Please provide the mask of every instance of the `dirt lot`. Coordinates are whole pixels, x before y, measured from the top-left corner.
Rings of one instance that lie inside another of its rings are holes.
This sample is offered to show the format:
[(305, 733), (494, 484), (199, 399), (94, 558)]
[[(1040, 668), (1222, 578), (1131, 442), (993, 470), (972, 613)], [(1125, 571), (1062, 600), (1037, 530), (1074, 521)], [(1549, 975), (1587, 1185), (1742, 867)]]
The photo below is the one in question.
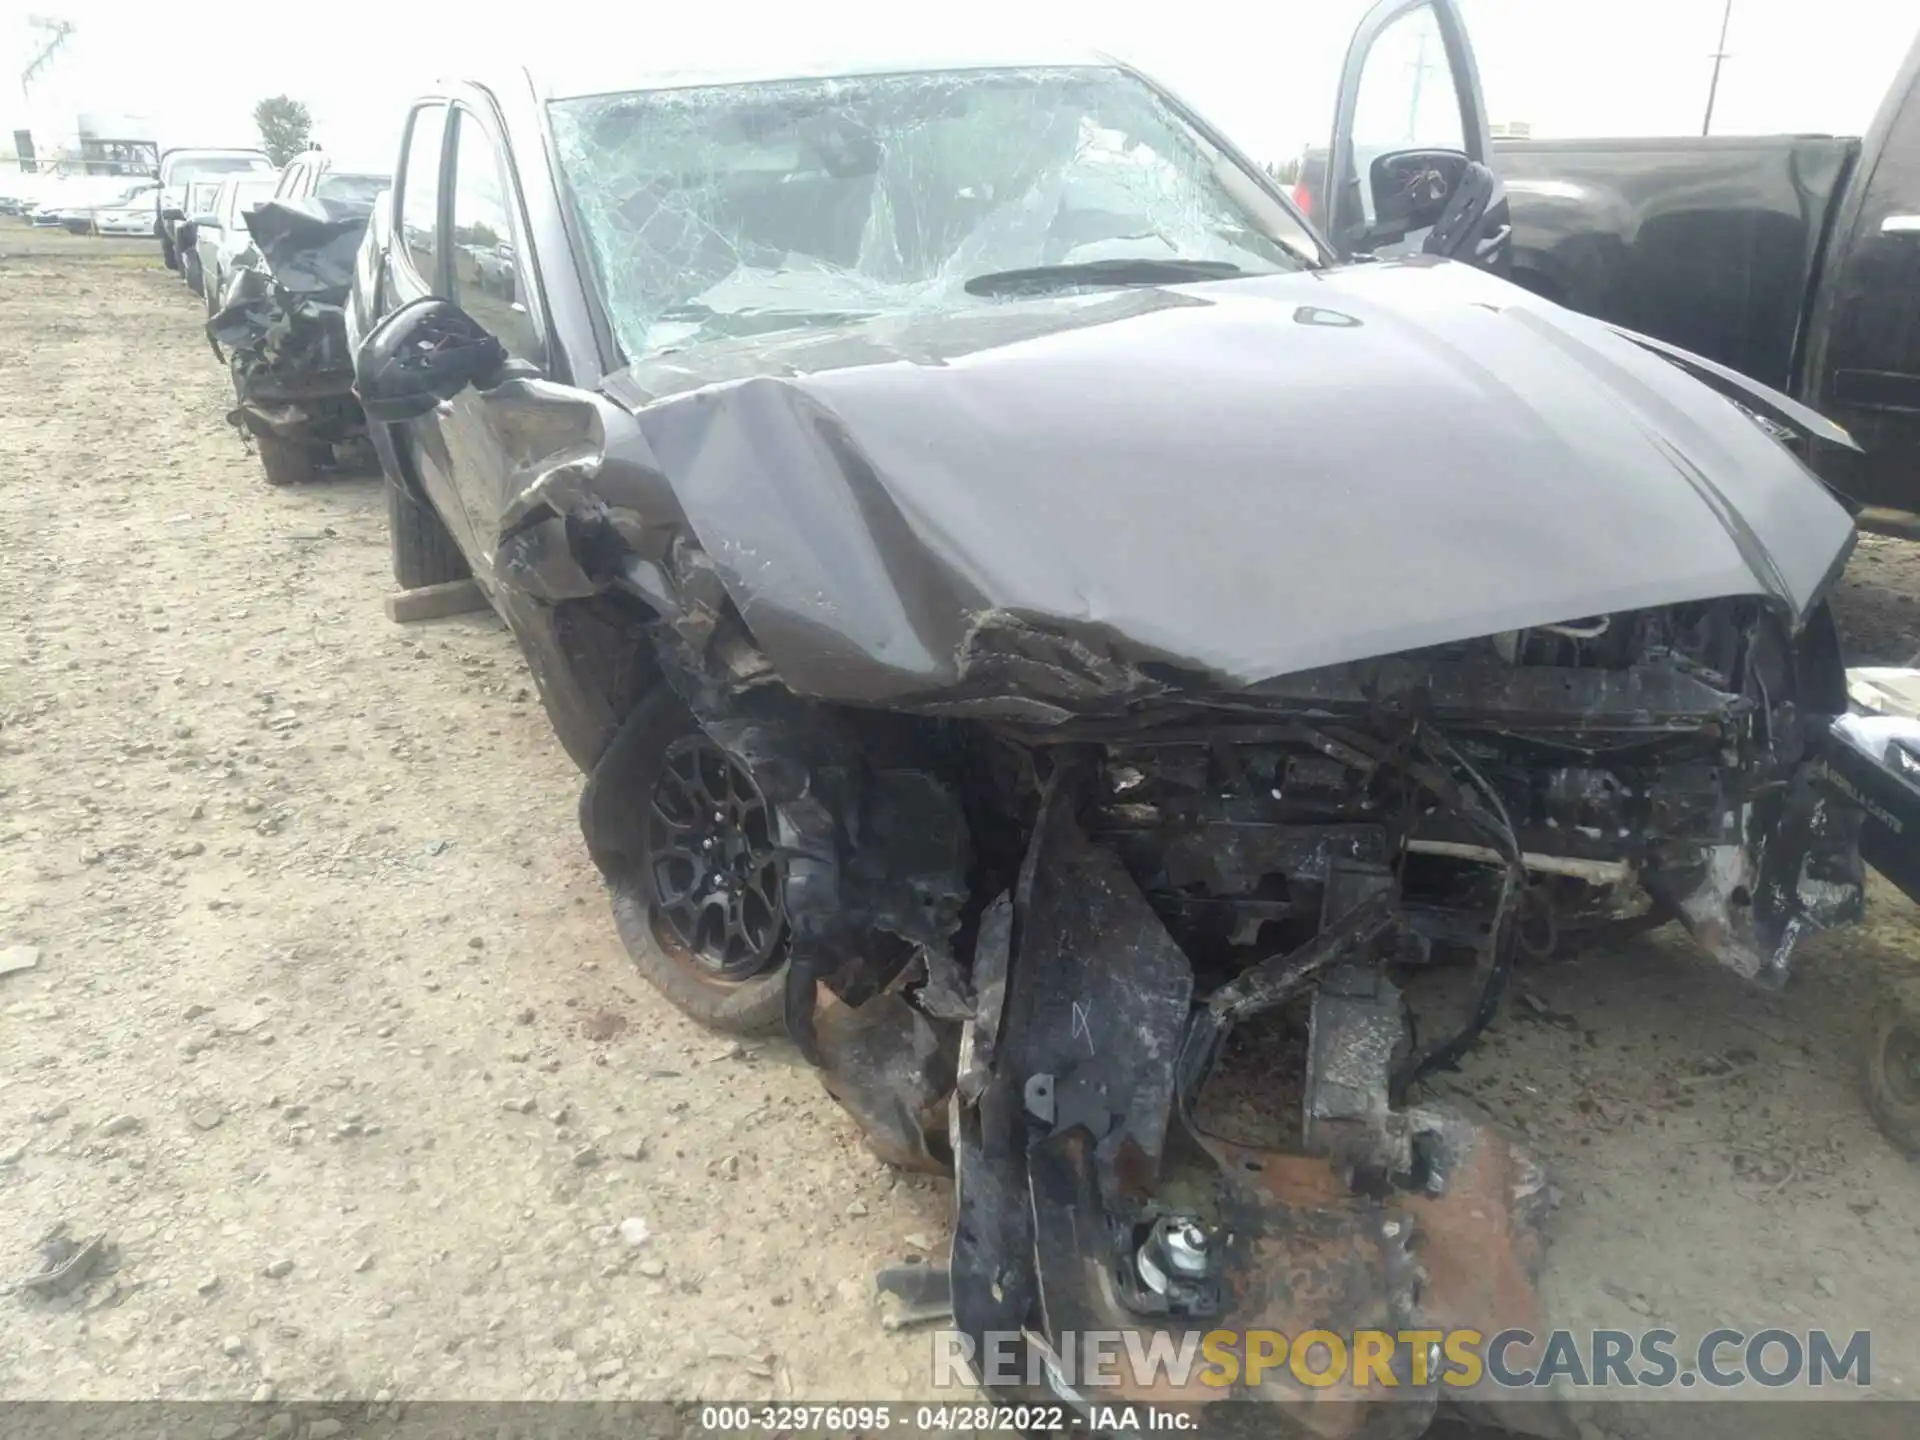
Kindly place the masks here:
[[(396, 628), (379, 609), (390, 583), (381, 491), (371, 478), (274, 491), (223, 419), (225, 383), (198, 329), (198, 304), (143, 246), (46, 239), (0, 227), (0, 946), (36, 947), (36, 968), (0, 978), (0, 1281), (29, 1272), (51, 1226), (111, 1237), (118, 1267), (65, 1300), (0, 1297), (0, 1398), (780, 1396), (874, 1398), (927, 1393), (927, 1341), (882, 1331), (867, 1299), (876, 1265), (945, 1247), (946, 1188), (885, 1170), (783, 1043), (735, 1045), (685, 1023), (628, 971), (574, 822), (578, 777), (552, 737), (505, 632), (487, 616)], [(1920, 1172), (1885, 1145), (1858, 1102), (1851, 1072), (1875, 974), (1920, 956), (1911, 909), (1881, 887), (1871, 930), (1819, 946), (1784, 997), (1748, 991), (1672, 937), (1528, 972), (1491, 1042), (1446, 1082), (1533, 1137), (1564, 1193), (1546, 1286), (1556, 1318), (1568, 1324), (1874, 1328), (1876, 1391), (1920, 1385), (1910, 1321), (1920, 1284)], [(1920, 650), (1920, 548), (1870, 541), (1849, 587), (1845, 623), (1861, 652), (1899, 661)]]

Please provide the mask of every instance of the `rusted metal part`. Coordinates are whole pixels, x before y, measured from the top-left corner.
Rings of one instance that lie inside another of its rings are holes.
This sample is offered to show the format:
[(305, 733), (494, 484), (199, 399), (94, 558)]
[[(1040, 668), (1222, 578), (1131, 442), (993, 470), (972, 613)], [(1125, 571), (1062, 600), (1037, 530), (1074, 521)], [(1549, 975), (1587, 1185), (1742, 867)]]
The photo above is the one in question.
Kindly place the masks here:
[[(1242, 1293), (1266, 1287), (1273, 1300), (1255, 1315), (1230, 1322), (1277, 1329), (1293, 1337), (1317, 1328), (1350, 1337), (1357, 1329), (1400, 1331), (1475, 1329), (1488, 1336), (1513, 1326), (1544, 1334), (1536, 1285), (1549, 1197), (1538, 1165), (1490, 1129), (1449, 1115), (1442, 1124), (1456, 1159), (1440, 1194), (1398, 1194), (1382, 1202), (1351, 1191), (1331, 1161), (1318, 1157), (1247, 1148), (1202, 1137), (1233, 1189), (1250, 1201), (1264, 1233), (1251, 1252), (1258, 1269), (1241, 1282)], [(1477, 1400), (1493, 1388), (1428, 1385), (1424, 1399), (1403, 1349), (1395, 1357), (1398, 1392), (1383, 1397), (1381, 1389), (1304, 1389), (1287, 1373), (1270, 1398), (1418, 1407), (1443, 1397), (1450, 1406)], [(1516, 1345), (1510, 1352), (1517, 1362), (1538, 1352)], [(1429, 1125), (1440, 1118), (1429, 1112), (1416, 1122)]]
[[(1442, 1330), (1477, 1329), (1487, 1336), (1515, 1327), (1544, 1338), (1547, 1328), (1537, 1286), (1553, 1196), (1541, 1166), (1525, 1151), (1487, 1127), (1449, 1115), (1431, 1133), (1442, 1135), (1450, 1153), (1442, 1192), (1410, 1195), (1405, 1202), (1414, 1226), (1414, 1247), (1425, 1277), (1418, 1309), (1423, 1326)], [(1491, 1402), (1499, 1392), (1484, 1375), (1476, 1387), (1449, 1388), (1448, 1402), (1461, 1406)], [(1515, 1344), (1508, 1350), (1514, 1364), (1532, 1368), (1540, 1357), (1543, 1340), (1528, 1346)], [(1430, 1113), (1422, 1118), (1430, 1123), (1439, 1117)]]
[[(1228, 1323), (1233, 1330), (1274, 1330), (1294, 1339), (1315, 1331), (1332, 1332), (1349, 1342), (1358, 1330), (1397, 1334), (1417, 1326), (1418, 1268), (1409, 1245), (1412, 1228), (1401, 1205), (1353, 1194), (1327, 1160), (1318, 1157), (1257, 1150), (1203, 1138), (1226, 1183), (1234, 1219), (1249, 1230), (1235, 1283), (1241, 1304)], [(1395, 1357), (1395, 1389), (1355, 1388), (1350, 1371), (1335, 1386), (1303, 1386), (1288, 1366), (1278, 1366), (1251, 1385), (1244, 1374), (1230, 1397), (1279, 1401), (1312, 1408), (1304, 1427), (1324, 1437), (1421, 1434), (1433, 1414), (1437, 1385), (1416, 1386), (1405, 1354)], [(1391, 1406), (1391, 1419), (1370, 1413)]]
[[(1491, 1132), (1454, 1117), (1429, 1116), (1461, 1151), (1443, 1193), (1375, 1198), (1354, 1192), (1327, 1158), (1245, 1146), (1196, 1132), (1162, 1190), (1195, 1208), (1224, 1239), (1221, 1306), (1204, 1317), (1144, 1318), (1126, 1304), (1106, 1256), (1112, 1243), (1100, 1215), (1089, 1140), (1084, 1132), (1058, 1137), (1028, 1155), (1034, 1185), (1035, 1263), (1046, 1336), (1135, 1329), (1146, 1352), (1159, 1335), (1172, 1347), (1194, 1331), (1338, 1336), (1347, 1345), (1359, 1331), (1389, 1334), (1469, 1328), (1488, 1336), (1517, 1325), (1543, 1333), (1535, 1288), (1545, 1193), (1532, 1162)], [(1089, 1399), (1205, 1405), (1224, 1419), (1238, 1401), (1280, 1402), (1290, 1429), (1331, 1440), (1379, 1440), (1423, 1434), (1442, 1400), (1450, 1406), (1477, 1403), (1488, 1389), (1443, 1385), (1438, 1353), (1421, 1368), (1409, 1343), (1397, 1345), (1358, 1386), (1351, 1365), (1332, 1385), (1305, 1384), (1283, 1354), (1252, 1375), (1243, 1346), (1231, 1384), (1208, 1383), (1196, 1366), (1183, 1379), (1163, 1369), (1144, 1375), (1121, 1369)], [(1321, 1352), (1306, 1367), (1316, 1376), (1329, 1370), (1329, 1355)], [(1530, 1351), (1516, 1344), (1510, 1352), (1517, 1362)]]
[[(1194, 1199), (1226, 1239), (1221, 1306), (1213, 1315), (1160, 1322), (1145, 1320), (1123, 1302), (1111, 1274), (1098, 1258), (1111, 1244), (1097, 1218), (1085, 1136), (1063, 1136), (1033, 1156), (1036, 1192), (1051, 1203), (1036, 1206), (1036, 1254), (1046, 1333), (1052, 1337), (1137, 1328), (1149, 1342), (1157, 1331), (1173, 1343), (1195, 1330), (1268, 1331), (1296, 1337), (1318, 1329), (1346, 1336), (1368, 1328), (1396, 1334), (1413, 1323), (1417, 1268), (1405, 1242), (1410, 1228), (1393, 1208), (1349, 1193), (1323, 1159), (1247, 1149), (1212, 1140), (1186, 1158), (1184, 1197)], [(1312, 1411), (1292, 1417), (1312, 1433), (1332, 1437), (1419, 1435), (1432, 1415), (1432, 1396), (1403, 1383), (1393, 1393), (1394, 1423), (1369, 1422), (1377, 1401), (1344, 1384), (1318, 1388), (1300, 1384), (1282, 1360), (1251, 1379), (1243, 1365), (1231, 1384), (1208, 1384), (1197, 1366), (1182, 1379), (1164, 1370), (1147, 1376), (1122, 1372), (1090, 1398), (1224, 1406), (1240, 1400), (1283, 1401)]]
[[(1298, 1337), (1324, 1331), (1351, 1345), (1357, 1331), (1396, 1336), (1445, 1323), (1493, 1332), (1538, 1320), (1531, 1283), (1545, 1194), (1535, 1171), (1494, 1136), (1445, 1110), (1393, 1111), (1389, 1078), (1405, 1037), (1399, 992), (1379, 973), (1377, 956), (1402, 923), (1391, 871), (1362, 862), (1336, 861), (1326, 871), (1324, 906), (1334, 917), (1314, 940), (1243, 973), (1189, 1013), (1191, 971), (1136, 887), (1073, 819), (1070, 778), (1047, 791), (1013, 900), (1013, 943), (996, 1048), (976, 1075), (978, 1103), (955, 1099), (958, 1218), (952, 1275), (955, 1322), (969, 1336), (1018, 1335), (1023, 1357), (1007, 1397), (1073, 1393), (1079, 1337), (1094, 1332), (1134, 1332), (1149, 1352), (1212, 1330)], [(1282, 1401), (1293, 1429), (1331, 1440), (1389, 1440), (1421, 1434), (1447, 1392), (1437, 1363), (1420, 1372), (1409, 1347), (1382, 1351), (1366, 1377), (1346, 1368), (1328, 1385), (1313, 1385), (1271, 1352), (1256, 1373), (1246, 1346), (1235, 1374), (1112, 1368), (1085, 1399), (1202, 1403), (1232, 1429), (1236, 1401)], [(1218, 1043), (1241, 1017), (1283, 1002), (1319, 982), (1302, 1138), (1325, 1154), (1256, 1149), (1204, 1134), (1187, 1120)], [(1174, 1036), (1183, 1042), (1176, 1085), (1162, 1083), (1159, 1059)], [(1182, 1234), (1188, 1270), (1170, 1275), (1164, 1236)], [(982, 928), (977, 956), (998, 954), (1000, 915)], [(1440, 1269), (1437, 1283), (1424, 1270), (1428, 1226)], [(1329, 1369), (1330, 1352), (1306, 1365), (1315, 1377)]]

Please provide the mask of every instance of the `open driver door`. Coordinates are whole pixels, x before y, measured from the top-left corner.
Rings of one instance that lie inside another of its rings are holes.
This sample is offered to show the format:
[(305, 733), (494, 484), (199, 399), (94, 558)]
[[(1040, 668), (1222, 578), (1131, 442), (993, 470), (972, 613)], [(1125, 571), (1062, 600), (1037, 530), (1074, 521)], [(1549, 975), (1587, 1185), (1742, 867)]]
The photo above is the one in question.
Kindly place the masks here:
[(1491, 167), (1490, 130), (1473, 52), (1455, 0), (1381, 0), (1363, 18), (1352, 39), (1344, 62), (1330, 151), (1325, 229), (1342, 258), (1439, 255), (1503, 273), (1511, 256), (1511, 228), (1504, 188)]

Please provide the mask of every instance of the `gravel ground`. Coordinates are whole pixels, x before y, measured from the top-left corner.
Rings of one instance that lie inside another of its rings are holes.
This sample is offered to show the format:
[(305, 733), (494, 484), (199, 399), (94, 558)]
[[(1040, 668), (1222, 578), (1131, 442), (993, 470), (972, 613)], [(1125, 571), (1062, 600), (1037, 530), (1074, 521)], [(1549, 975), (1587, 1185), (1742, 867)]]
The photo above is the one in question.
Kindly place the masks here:
[[(927, 1341), (883, 1331), (867, 1299), (877, 1265), (944, 1247), (947, 1187), (883, 1168), (784, 1043), (736, 1045), (686, 1023), (629, 971), (576, 828), (578, 777), (553, 738), (506, 633), (487, 615), (396, 628), (379, 609), (390, 583), (380, 487), (368, 477), (275, 491), (223, 420), (225, 383), (199, 332), (197, 304), (143, 246), (64, 241), (0, 234), (0, 948), (33, 947), (37, 965), (0, 978), (0, 1281), (30, 1272), (51, 1227), (111, 1238), (112, 1268), (64, 1299), (0, 1296), (0, 1398), (735, 1397), (884, 1398), (928, 1393)], [(1490, 1042), (1447, 1081), (1532, 1137), (1565, 1193), (1544, 1290), (1567, 1324), (1873, 1327), (1876, 1390), (1920, 1384), (1908, 1320), (1919, 1288), (1920, 1174), (1882, 1141), (1859, 1104), (1851, 1074), (1876, 975), (1920, 954), (1910, 906), (1879, 886), (1869, 930), (1818, 944), (1786, 996), (1748, 991), (1672, 935), (1529, 973)], [(1845, 596), (1844, 626), (1863, 654), (1903, 660), (1919, 647), (1920, 549), (1869, 541)]]

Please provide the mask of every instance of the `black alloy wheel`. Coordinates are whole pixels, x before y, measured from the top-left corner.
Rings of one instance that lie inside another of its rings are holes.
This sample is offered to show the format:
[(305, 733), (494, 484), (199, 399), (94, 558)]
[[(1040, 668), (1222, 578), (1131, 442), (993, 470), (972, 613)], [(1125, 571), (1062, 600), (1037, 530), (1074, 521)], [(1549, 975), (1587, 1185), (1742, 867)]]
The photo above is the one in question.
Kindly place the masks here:
[(736, 983), (762, 975), (784, 963), (783, 862), (776, 844), (770, 808), (747, 770), (702, 732), (677, 737), (666, 748), (654, 777), (647, 814), (647, 853), (655, 923), (663, 940), (715, 979)]

